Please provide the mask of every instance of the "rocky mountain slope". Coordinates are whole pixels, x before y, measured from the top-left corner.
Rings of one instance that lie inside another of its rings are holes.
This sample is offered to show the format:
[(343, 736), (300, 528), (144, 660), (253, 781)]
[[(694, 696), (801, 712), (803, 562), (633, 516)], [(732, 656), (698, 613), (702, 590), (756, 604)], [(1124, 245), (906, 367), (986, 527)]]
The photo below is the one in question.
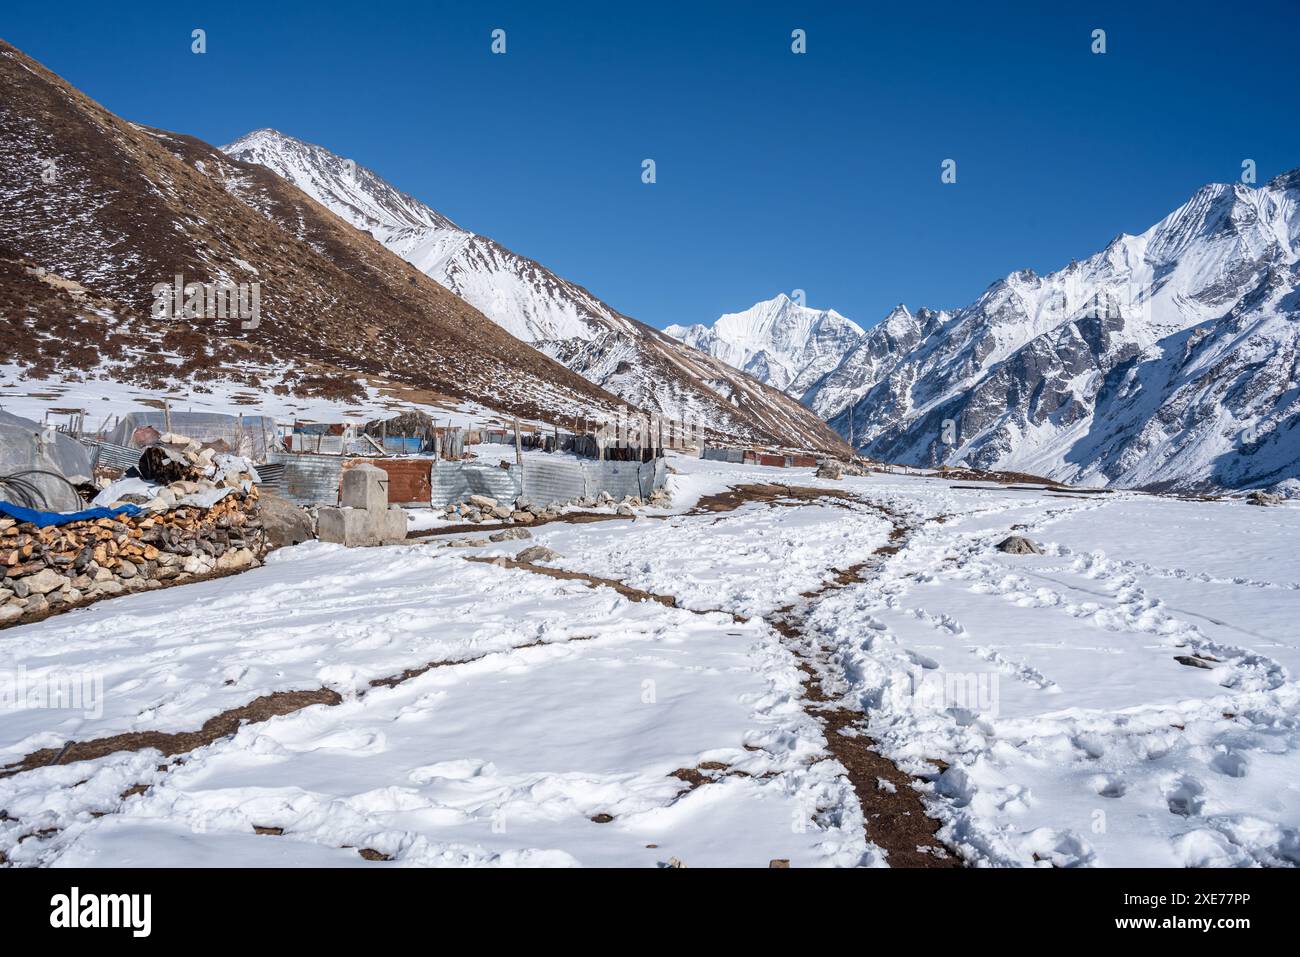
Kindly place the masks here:
[(800, 397), (818, 379), (835, 369), (842, 357), (857, 344), (863, 334), (862, 328), (833, 310), (818, 310), (799, 304), (783, 293), (770, 300), (759, 302), (743, 312), (724, 314), (711, 325), (668, 326), (665, 333), (715, 357), (796, 398)]
[[(615, 411), (620, 400), (512, 337), (468, 304), (280, 178), (259, 166), (240, 162), (191, 137), (145, 128), (115, 116), (11, 46), (0, 45), (0, 355), (35, 376), (99, 376), (155, 388), (203, 389), (215, 380), (243, 382), (254, 388), (346, 399), (378, 384), (407, 390), (414, 396), (469, 400), (506, 413), (557, 420)], [(155, 284), (172, 283), (178, 274), (187, 283), (259, 283), (261, 312), (254, 329), (233, 318), (155, 316)]]
[(486, 237), (469, 232), (421, 202), (395, 189), (378, 175), (326, 149), (271, 130), (257, 130), (222, 148), (233, 158), (263, 166), (287, 180), (497, 322), (505, 330), (632, 405), (678, 419), (700, 422), (737, 439), (845, 451), (842, 441), (824, 422), (781, 392), (768, 387), (711, 356), (689, 349), (670, 337), (613, 309), (584, 289)]
[(1022, 270), (994, 284), (971, 305), (954, 313), (895, 309), (802, 398), (871, 457), (915, 464), (957, 463), (1024, 471), (1087, 484), (1191, 491), (1269, 485), (1300, 476), (1300, 169), (1256, 188), (1238, 184), (1204, 186), (1188, 202), (1139, 236), (1119, 235), (1103, 251), (1047, 276)]

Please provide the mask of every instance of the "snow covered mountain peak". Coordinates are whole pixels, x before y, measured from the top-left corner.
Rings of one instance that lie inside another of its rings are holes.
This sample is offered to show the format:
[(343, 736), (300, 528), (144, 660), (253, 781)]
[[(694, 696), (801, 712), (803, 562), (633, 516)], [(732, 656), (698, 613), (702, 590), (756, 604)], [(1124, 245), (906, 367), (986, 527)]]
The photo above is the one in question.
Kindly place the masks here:
[(912, 328), (898, 309), (872, 329), (835, 369), (807, 391), (802, 400), (875, 458), (917, 464), (955, 462), (1035, 473), (1075, 482), (1154, 488), (1205, 489), (1269, 484), (1300, 476), (1300, 224), (1300, 169), (1261, 185), (1211, 184), (1198, 189), (1183, 205), (1139, 235), (1121, 234), (1095, 254), (1044, 276), (1022, 269), (992, 284), (973, 304), (952, 314), (917, 313), (926, 318)]
[(351, 213), (342, 218), (365, 230), (439, 229), (461, 231), (454, 222), (414, 198), (400, 192), (369, 170), (322, 147), (308, 143), (273, 129), (266, 128), (254, 131), (223, 147), (222, 151), (237, 159), (265, 166), (338, 214), (340, 205)]
[(773, 298), (756, 303), (747, 310), (723, 315), (711, 325), (668, 326), (665, 333), (753, 375), (760, 380), (797, 398), (815, 381), (838, 364), (839, 360), (863, 335), (861, 327), (832, 309), (820, 310), (803, 305), (783, 292)]

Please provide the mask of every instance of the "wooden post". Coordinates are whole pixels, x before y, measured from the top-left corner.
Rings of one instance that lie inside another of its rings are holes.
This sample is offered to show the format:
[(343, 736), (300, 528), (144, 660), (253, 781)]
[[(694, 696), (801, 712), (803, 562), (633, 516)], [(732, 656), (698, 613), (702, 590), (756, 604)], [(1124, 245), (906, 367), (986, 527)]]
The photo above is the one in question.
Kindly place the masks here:
[(163, 400), (165, 419), (165, 428), (168, 433), (172, 433), (172, 428), (170, 404), (169, 400)]
[(516, 464), (522, 466), (522, 451), (520, 431), (518, 418), (516, 416), (513, 420), (516, 455)]

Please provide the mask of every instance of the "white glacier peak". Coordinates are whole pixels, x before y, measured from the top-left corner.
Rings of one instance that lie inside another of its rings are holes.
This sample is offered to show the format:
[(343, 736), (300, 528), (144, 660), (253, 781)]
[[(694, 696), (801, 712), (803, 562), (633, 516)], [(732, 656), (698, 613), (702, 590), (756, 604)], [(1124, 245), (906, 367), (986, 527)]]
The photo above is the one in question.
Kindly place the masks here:
[(808, 307), (781, 293), (772, 299), (758, 302), (745, 311), (724, 314), (711, 325), (668, 326), (665, 333), (754, 376), (760, 380), (797, 398), (815, 381), (836, 367), (842, 356), (858, 342), (864, 333), (861, 327), (832, 309), (820, 310)]
[[(983, 468), (1021, 471), (1084, 484), (1196, 491), (1277, 484), (1300, 475), (1300, 170), (1259, 186), (1211, 184), (1141, 235), (1119, 235), (1101, 251), (1045, 276), (1024, 269), (994, 283), (972, 305), (953, 312), (897, 309), (866, 333), (833, 370), (805, 391), (800, 399), (872, 458), (919, 465), (966, 462)], [(956, 442), (944, 443), (945, 422)]]

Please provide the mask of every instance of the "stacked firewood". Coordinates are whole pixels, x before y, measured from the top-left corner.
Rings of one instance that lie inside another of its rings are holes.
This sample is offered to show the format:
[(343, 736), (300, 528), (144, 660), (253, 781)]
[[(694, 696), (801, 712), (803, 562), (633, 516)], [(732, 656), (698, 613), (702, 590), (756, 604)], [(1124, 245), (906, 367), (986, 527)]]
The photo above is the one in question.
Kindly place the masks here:
[[(0, 625), (38, 618), (66, 607), (212, 575), (236, 571), (259, 565), (268, 548), (258, 507), (258, 488), (252, 482), (229, 473), (207, 477), (198, 472), (163, 488), (138, 514), (78, 521), (59, 526), (41, 527), (0, 516)], [(229, 488), (224, 497), (209, 507), (184, 502), (214, 488)]]

